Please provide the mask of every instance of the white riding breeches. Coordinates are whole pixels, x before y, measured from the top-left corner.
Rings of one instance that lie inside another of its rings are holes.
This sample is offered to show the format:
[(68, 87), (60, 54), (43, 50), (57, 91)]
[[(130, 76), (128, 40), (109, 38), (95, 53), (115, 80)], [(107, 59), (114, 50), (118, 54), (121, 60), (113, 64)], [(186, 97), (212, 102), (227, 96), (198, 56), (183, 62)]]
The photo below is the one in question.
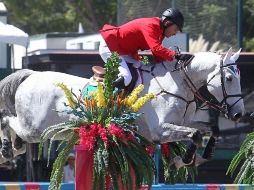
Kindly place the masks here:
[[(134, 59), (130, 56), (126, 55), (121, 55), (120, 57), (119, 55), (120, 61), (120, 65), (118, 69), (119, 69), (119, 75), (117, 76), (121, 77), (120, 76), (124, 77), (124, 82), (125, 86), (128, 86), (130, 83), (132, 79), (132, 77), (129, 69), (126, 62), (131, 63), (133, 63), (136, 68), (140, 66), (140, 61), (138, 61)], [(102, 39), (100, 42), (99, 51), (99, 53), (101, 57), (106, 64), (107, 60), (111, 55), (112, 54), (107, 45), (105, 41), (105, 40)]]

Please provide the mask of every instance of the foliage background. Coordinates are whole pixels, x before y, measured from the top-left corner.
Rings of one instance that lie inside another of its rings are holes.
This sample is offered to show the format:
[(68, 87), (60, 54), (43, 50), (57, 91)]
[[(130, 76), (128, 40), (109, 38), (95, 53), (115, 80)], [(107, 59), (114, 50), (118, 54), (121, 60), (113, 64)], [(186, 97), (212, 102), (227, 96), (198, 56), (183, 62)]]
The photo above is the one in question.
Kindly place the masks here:
[(7, 8), (8, 12), (8, 22), (22, 29), (30, 35), (43, 33), (54, 32), (74, 32), (78, 31), (78, 24), (82, 23), (84, 28), (86, 32), (97, 32), (101, 27), (105, 23), (116, 23), (116, 0), (68, 0), (64, 1), (60, 0), (47, 0), (43, 1), (37, 0), (26, 0), (22, 1), (18, 0), (3, 0), (3, 2)]
[[(29, 35), (52, 32), (74, 32), (78, 30), (78, 24), (81, 22), (87, 33), (98, 32), (101, 27), (106, 23), (116, 24), (121, 14), (117, 14), (117, 9), (120, 1), (123, 5), (128, 3), (131, 5), (129, 10), (127, 10), (130, 14), (137, 7), (136, 0), (134, 5), (131, 0), (122, 1), (120, 0), (68, 0), (64, 1), (58, 0), (47, 0), (43, 1), (35, 0), (2, 0), (8, 10), (8, 17), (9, 23), (14, 25), (26, 31)], [(195, 11), (189, 10), (186, 18), (196, 20), (197, 16), (206, 16), (208, 19), (206, 23), (200, 26), (203, 32), (204, 37), (220, 39), (224, 34), (227, 35), (230, 40), (230, 33), (226, 34), (225, 33), (224, 29), (229, 27), (232, 22), (236, 23), (236, 21), (231, 19), (226, 20), (228, 16), (236, 19), (237, 17), (233, 11), (229, 15), (225, 15), (225, 8), (220, 0), (204, 0), (207, 2), (207, 6), (202, 7), (202, 11)], [(243, 19), (242, 23), (243, 31), (243, 49), (247, 51), (254, 51), (254, 0), (242, 0), (243, 4)], [(158, 16), (158, 8), (160, 4), (165, 9), (171, 6), (171, 0), (159, 0), (153, 5), (148, 4), (152, 8), (153, 14)], [(185, 4), (191, 4), (192, 7), (198, 6), (201, 2), (200, 0), (193, 0), (189, 1), (181, 1)], [(148, 0), (141, 0), (137, 3), (141, 4), (141, 8), (148, 11), (147, 4)], [(239, 0), (232, 0), (229, 9), (235, 8)], [(199, 34), (195, 34), (195, 31), (188, 31), (193, 35), (198, 37)], [(181, 8), (182, 4), (179, 5), (179, 1), (176, 1), (177, 7)], [(233, 36), (231, 39), (236, 41)], [(188, 26), (186, 26), (186, 30), (188, 30)], [(229, 4), (226, 0), (225, 3)]]

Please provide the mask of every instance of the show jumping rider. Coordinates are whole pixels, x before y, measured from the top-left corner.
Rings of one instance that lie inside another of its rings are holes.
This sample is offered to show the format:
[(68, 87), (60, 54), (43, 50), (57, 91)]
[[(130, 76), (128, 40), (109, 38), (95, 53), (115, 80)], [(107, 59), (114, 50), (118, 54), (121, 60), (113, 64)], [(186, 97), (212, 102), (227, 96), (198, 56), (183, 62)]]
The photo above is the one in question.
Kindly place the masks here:
[(167, 38), (176, 35), (177, 31), (182, 31), (184, 24), (184, 17), (181, 12), (177, 9), (173, 8), (169, 8), (163, 12), (161, 18), (157, 17), (145, 18), (141, 18), (133, 20), (127, 23), (117, 27), (106, 24), (104, 26), (100, 32), (104, 40), (101, 41), (99, 49), (99, 52), (104, 62), (106, 63), (107, 59), (111, 56), (111, 52), (116, 52), (120, 55), (119, 78), (115, 82), (115, 86), (121, 88), (130, 84), (132, 77), (129, 69), (126, 63), (127, 62), (139, 65), (140, 61), (140, 57), (137, 52), (140, 50), (151, 50), (153, 56), (156, 62), (167, 61), (172, 61), (174, 58), (181, 59), (181, 56), (174, 51), (167, 48), (162, 45), (162, 42), (165, 37)]

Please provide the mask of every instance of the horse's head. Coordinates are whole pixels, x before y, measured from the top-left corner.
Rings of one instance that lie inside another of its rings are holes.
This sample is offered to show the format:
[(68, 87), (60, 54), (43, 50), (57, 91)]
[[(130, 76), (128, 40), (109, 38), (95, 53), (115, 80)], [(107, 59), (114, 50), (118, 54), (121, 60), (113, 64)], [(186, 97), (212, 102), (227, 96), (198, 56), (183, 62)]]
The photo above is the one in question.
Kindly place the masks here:
[(236, 61), (238, 58), (240, 54), (241, 48), (237, 53), (233, 54), (232, 53), (232, 49), (230, 48), (224, 57), (220, 59), (220, 64), (213, 73), (208, 76), (207, 85), (208, 90), (220, 103), (220, 111), (222, 111), (225, 115), (227, 117), (233, 120), (233, 121), (237, 121), (243, 116), (244, 112), (244, 106), (241, 93), (240, 78), (240, 72), (238, 68), (237, 67)]

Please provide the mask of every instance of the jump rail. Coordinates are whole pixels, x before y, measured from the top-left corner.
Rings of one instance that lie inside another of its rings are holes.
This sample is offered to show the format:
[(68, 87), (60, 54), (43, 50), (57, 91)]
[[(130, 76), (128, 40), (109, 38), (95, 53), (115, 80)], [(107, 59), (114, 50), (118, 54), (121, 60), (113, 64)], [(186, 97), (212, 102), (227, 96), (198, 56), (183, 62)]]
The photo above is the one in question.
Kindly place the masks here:
[[(157, 184), (159, 185), (153, 185), (152, 190), (254, 190), (254, 185), (238, 184), (189, 184), (183, 185), (185, 184), (166, 185), (162, 184)], [(1, 182), (0, 185), (0, 190), (48, 190), (49, 183), (38, 183), (34, 182), (34, 183), (13, 182), (9, 182), (7, 183)], [(61, 190), (73, 190), (76, 188), (75, 187), (74, 183), (63, 183), (61, 187)], [(142, 188), (142, 190), (144, 190), (147, 188)]]

